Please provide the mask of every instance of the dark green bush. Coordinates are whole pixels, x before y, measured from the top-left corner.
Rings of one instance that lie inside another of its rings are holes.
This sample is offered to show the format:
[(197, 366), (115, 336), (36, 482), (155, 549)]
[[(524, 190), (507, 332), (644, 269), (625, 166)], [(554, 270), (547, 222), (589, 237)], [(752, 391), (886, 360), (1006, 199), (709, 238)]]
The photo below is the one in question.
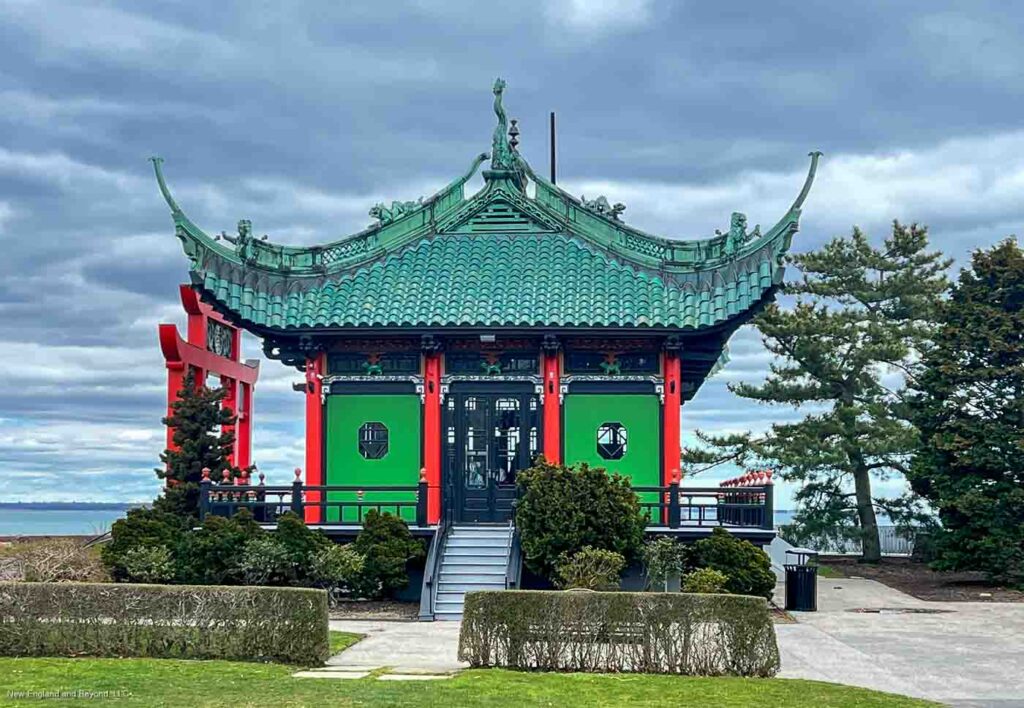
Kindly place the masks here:
[(724, 573), (728, 578), (724, 589), (730, 593), (745, 595), (754, 595), (771, 599), (776, 580), (768, 555), (758, 547), (745, 540), (735, 538), (721, 527), (714, 529), (710, 536), (693, 544), (687, 563), (689, 569), (710, 568)]
[(301, 517), (290, 511), (277, 517), (277, 525), (274, 536), (286, 549), (291, 560), (300, 570), (300, 577), (309, 568), (315, 555), (320, 551), (330, 545), (331, 541), (321, 531), (310, 529)]
[(764, 598), (732, 595), (701, 595), (674, 593), (598, 593), (571, 591), (491, 591), (467, 593), (459, 641), (459, 658), (477, 667), (486, 666), (565, 671), (666, 673), (709, 676), (728, 675), (768, 677), (778, 672), (780, 662), (774, 629)]
[(175, 574), (175, 563), (171, 552), (165, 545), (141, 545), (129, 550), (124, 557), (124, 568), (129, 582), (142, 583), (154, 583), (161, 584), (173, 581)]
[(622, 573), (626, 566), (626, 562), (622, 555), (611, 551), (586, 547), (577, 553), (564, 559), (556, 568), (557, 586), (563, 589), (585, 589), (599, 591), (618, 590)]
[(201, 528), (184, 535), (177, 554), (177, 577), (179, 582), (198, 584), (231, 585), (243, 583), (242, 556), (249, 541), (264, 533), (247, 510), (243, 509), (230, 518), (207, 516)]
[(329, 656), (327, 599), (324, 591), (315, 589), (72, 583), (0, 583), (0, 656), (113, 656), (270, 661), (307, 665), (320, 665)]
[(356, 592), (363, 597), (376, 598), (390, 595), (408, 585), (409, 579), (407, 566), (411, 560), (423, 557), (425, 553), (422, 544), (413, 538), (405, 522), (392, 514), (370, 510), (364, 518), (363, 527), (353, 545), (353, 549), (363, 556), (363, 569)]
[(700, 568), (686, 574), (682, 579), (682, 591), (688, 593), (723, 593), (728, 583), (729, 577), (720, 571), (709, 568)]
[(343, 546), (332, 543), (314, 556), (309, 572), (310, 582), (317, 587), (321, 587), (328, 591), (329, 597), (333, 599), (353, 594), (358, 587), (364, 568), (364, 557), (351, 545)]
[(250, 539), (246, 545), (240, 559), (240, 570), (244, 582), (249, 585), (282, 586), (294, 584), (298, 573), (298, 568), (286, 545), (273, 535), (263, 534)]
[(134, 548), (145, 547), (164, 546), (175, 556), (178, 547), (189, 528), (186, 518), (149, 508), (136, 508), (128, 511), (125, 517), (114, 522), (111, 529), (111, 540), (102, 547), (101, 558), (115, 580), (128, 580), (128, 575), (125, 563), (125, 555)]
[(517, 478), (521, 493), (516, 512), (516, 523), (520, 532), (526, 567), (533, 572), (554, 581), (556, 566), (565, 555), (574, 555), (586, 546), (612, 551), (621, 555), (629, 561), (635, 557), (641, 545), (646, 522), (636, 495), (630, 487), (628, 479), (618, 474), (608, 474), (603, 468), (593, 468), (584, 463), (571, 467), (550, 464), (541, 459), (535, 466), (520, 472)]

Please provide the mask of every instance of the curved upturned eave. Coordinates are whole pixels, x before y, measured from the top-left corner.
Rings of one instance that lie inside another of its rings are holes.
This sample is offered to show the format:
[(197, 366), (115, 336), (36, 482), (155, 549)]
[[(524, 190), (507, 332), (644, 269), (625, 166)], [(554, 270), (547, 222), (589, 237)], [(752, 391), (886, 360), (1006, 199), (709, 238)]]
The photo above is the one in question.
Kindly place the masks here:
[[(360, 266), (431, 233), (438, 219), (482, 195), (466, 200), (462, 189), (488, 155), (482, 152), (466, 173), (395, 221), (372, 226), (358, 233), (325, 245), (309, 247), (292, 247), (251, 238), (246, 258), (207, 234), (190, 220), (172, 196), (162, 173), (161, 157), (152, 158), (159, 188), (172, 212), (178, 235), (195, 266), (210, 252), (234, 264), (276, 275), (298, 278), (319, 278)], [(669, 273), (698, 272), (716, 269), (736, 260), (770, 249), (779, 257), (789, 249), (793, 235), (798, 229), (801, 207), (812, 186), (821, 152), (810, 152), (811, 163), (801, 191), (786, 214), (764, 234), (736, 245), (735, 252), (725, 253), (725, 235), (693, 240), (669, 239), (652, 235), (585, 208), (580, 200), (536, 174), (522, 157), (518, 157), (519, 165), (540, 190), (530, 202), (563, 224), (566, 231), (641, 267)], [(437, 213), (438, 205), (444, 206), (444, 212)], [(564, 209), (554, 208), (559, 201)]]
[[(557, 215), (568, 220), (569, 207), (593, 221), (609, 227), (622, 237), (613, 241), (595, 239), (586, 229), (573, 229), (570, 223), (568, 230), (572, 233), (641, 265), (669, 272), (712, 269), (720, 267), (735, 259), (750, 256), (771, 246), (778, 241), (782, 241), (780, 253), (788, 251), (793, 235), (798, 229), (802, 206), (813, 184), (821, 151), (813, 151), (808, 154), (811, 163), (800, 192), (783, 217), (764, 233), (739, 245), (734, 253), (712, 256), (706, 255), (720, 250), (725, 238), (721, 235), (697, 239), (672, 239), (650, 234), (622, 222), (586, 209), (581, 200), (536, 173), (522, 157), (518, 156), (520, 168), (542, 189), (554, 195), (567, 205), (565, 214)], [(652, 256), (644, 252), (663, 250), (666, 254), (687, 253), (697, 254), (693, 259), (687, 260)], [(633, 248), (626, 245), (633, 242)]]

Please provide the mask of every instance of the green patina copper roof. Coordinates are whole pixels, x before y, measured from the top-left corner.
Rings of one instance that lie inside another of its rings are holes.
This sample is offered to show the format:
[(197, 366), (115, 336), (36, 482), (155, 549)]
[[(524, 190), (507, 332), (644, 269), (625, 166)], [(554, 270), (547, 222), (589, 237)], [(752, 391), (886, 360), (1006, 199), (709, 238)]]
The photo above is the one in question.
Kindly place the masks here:
[[(575, 327), (701, 329), (735, 319), (772, 294), (782, 278), (782, 259), (798, 226), (801, 206), (812, 184), (819, 153), (812, 153), (811, 167), (800, 194), (785, 216), (767, 232), (748, 232), (744, 215), (733, 213), (729, 231), (705, 239), (681, 240), (658, 238), (629, 227), (619, 220), (621, 209), (602, 200), (583, 202), (536, 175), (506, 139), (501, 98), (504, 82), (495, 83), (495, 111), (500, 119), (491, 154), (480, 154), (465, 174), (427, 200), (376, 206), (370, 211), (379, 223), (355, 235), (319, 247), (289, 247), (253, 238), (249, 221), (239, 222), (238, 237), (212, 238), (187, 218), (168, 191), (158, 158), (153, 159), (159, 185), (171, 209), (177, 232), (191, 261), (192, 280), (214, 304), (242, 324), (260, 330), (301, 330), (317, 328), (470, 326), (571, 328)], [(463, 186), (487, 157), (492, 159), (483, 190), (467, 198)]]

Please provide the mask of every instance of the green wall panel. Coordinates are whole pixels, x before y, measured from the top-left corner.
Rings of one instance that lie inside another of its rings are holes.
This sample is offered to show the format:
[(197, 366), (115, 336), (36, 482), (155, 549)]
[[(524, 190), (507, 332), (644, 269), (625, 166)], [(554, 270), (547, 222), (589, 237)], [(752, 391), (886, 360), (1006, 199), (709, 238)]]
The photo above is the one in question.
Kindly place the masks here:
[[(661, 484), (660, 455), (661, 436), (660, 431), (659, 400), (657, 396), (648, 394), (571, 394), (566, 397), (564, 405), (564, 450), (566, 464), (585, 462), (592, 466), (604, 467), (610, 472), (618, 472), (630, 478), (633, 486), (656, 486)], [(604, 459), (597, 451), (597, 430), (603, 423), (617, 422), (625, 426), (627, 433), (626, 453), (619, 459)], [(656, 502), (658, 496), (653, 493), (640, 494), (642, 501)]]
[[(413, 394), (387, 395), (355, 395), (332, 395), (327, 398), (326, 415), (327, 426), (326, 443), (326, 483), (330, 485), (403, 486), (414, 486), (418, 483), (421, 458), (421, 427), (420, 423), (421, 405), (419, 397)], [(366, 459), (359, 452), (359, 429), (366, 422), (381, 422), (388, 428), (388, 452), (382, 459)], [(415, 501), (415, 492), (378, 492), (366, 491), (363, 497), (364, 501), (385, 500)], [(357, 492), (331, 492), (328, 496), (329, 501), (356, 501)], [(409, 522), (415, 522), (415, 507), (406, 507), (401, 512), (402, 518)], [(354, 508), (345, 510), (343, 521), (357, 522), (357, 512)], [(327, 507), (327, 521), (337, 521), (339, 516), (338, 508)], [(394, 512), (394, 508), (382, 510)]]

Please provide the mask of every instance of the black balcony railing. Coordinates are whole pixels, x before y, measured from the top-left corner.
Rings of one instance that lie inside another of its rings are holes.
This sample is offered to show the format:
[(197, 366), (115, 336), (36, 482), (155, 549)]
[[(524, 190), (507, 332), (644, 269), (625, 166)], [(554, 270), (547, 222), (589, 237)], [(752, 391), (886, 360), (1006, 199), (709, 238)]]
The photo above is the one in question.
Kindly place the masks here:
[[(248, 509), (259, 523), (273, 524), (281, 514), (290, 511), (302, 517), (308, 508), (320, 509), (317, 515), (322, 525), (361, 525), (368, 511), (389, 512), (419, 527), (427, 527), (427, 482), (421, 479), (418, 484), (405, 486), (305, 485), (298, 475), (291, 485), (240, 484), (226, 479), (218, 485), (207, 478), (202, 481), (200, 493), (200, 521), (208, 515), (231, 517), (240, 509)], [(673, 528), (727, 526), (773, 529), (773, 485), (694, 488), (671, 484), (662, 486), (640, 486), (632, 488), (638, 495), (641, 507), (649, 514), (649, 526)], [(451, 508), (453, 495), (445, 493), (444, 505)]]
[(650, 525), (672, 528), (689, 527), (734, 526), (773, 529), (773, 485), (737, 488), (711, 487), (703, 488), (687, 487), (671, 484), (666, 486), (638, 486), (633, 488), (640, 498), (640, 506), (649, 513)]
[(274, 524), (279, 516), (290, 511), (303, 518), (306, 508), (318, 508), (321, 522), (326, 525), (361, 525), (368, 511), (388, 512), (403, 519), (408, 523), (423, 527), (427, 526), (427, 483), (422, 479), (418, 484), (405, 486), (305, 485), (298, 475), (291, 485), (240, 484), (229, 482), (215, 484), (206, 476), (201, 483), (199, 511), (201, 521), (208, 515), (231, 517), (240, 509), (248, 509), (258, 523)]

